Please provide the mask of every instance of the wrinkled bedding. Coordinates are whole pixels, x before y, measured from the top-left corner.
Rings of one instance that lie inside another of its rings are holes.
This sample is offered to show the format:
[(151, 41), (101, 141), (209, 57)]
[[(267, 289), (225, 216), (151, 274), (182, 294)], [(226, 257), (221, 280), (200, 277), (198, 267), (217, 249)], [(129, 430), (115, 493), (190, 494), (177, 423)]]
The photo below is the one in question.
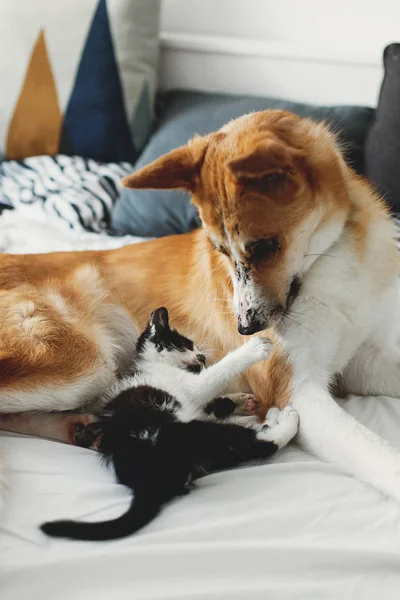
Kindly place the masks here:
[(102, 231), (109, 226), (113, 206), (122, 189), (121, 179), (133, 170), (133, 166), (128, 163), (104, 163), (76, 156), (58, 155), (54, 156), (33, 156), (20, 161), (4, 161), (0, 163), (0, 205), (22, 211), (26, 208), (34, 207), (36, 213), (44, 213), (70, 229), (85, 229), (89, 231)]
[[(45, 440), (4, 433), (0, 435), (0, 451), (7, 461), (9, 486), (0, 520), (0, 597), (4, 600), (39, 600), (50, 598), (61, 600), (124, 600), (131, 598), (138, 600), (281, 600), (378, 600), (398, 600), (400, 588), (400, 506), (359, 481), (341, 473), (334, 466), (320, 462), (293, 445), (266, 464), (254, 465), (211, 475), (199, 480), (196, 490), (168, 506), (156, 520), (141, 532), (125, 540), (101, 543), (49, 540), (36, 528), (43, 520), (66, 517), (96, 520), (116, 516), (127, 508), (129, 497), (126, 489), (115, 483), (112, 472), (103, 466), (94, 452)], [(386, 398), (353, 398), (346, 402), (346, 410), (400, 448), (400, 401)]]
[(53, 157), (45, 156), (32, 157), (21, 161), (6, 161), (0, 164), (0, 207), (4, 207), (0, 215), (0, 252), (15, 253), (38, 253), (43, 252), (94, 249), (110, 249), (142, 240), (131, 236), (109, 235), (112, 209), (122, 189), (121, 179), (134, 169), (129, 163), (104, 163), (75, 156), (58, 155)]
[(0, 216), (0, 252), (13, 254), (81, 250), (111, 249), (142, 241), (144, 239), (131, 236), (111, 236), (106, 233), (96, 233), (88, 231), (83, 228), (71, 229), (56, 219), (34, 206), (15, 210), (6, 210)]
[[(0, 600), (38, 600), (54, 598), (58, 600), (192, 600), (311, 600), (398, 599), (400, 594), (400, 505), (292, 445), (266, 464), (250, 465), (202, 478), (193, 493), (170, 504), (153, 523), (133, 537), (116, 542), (84, 543), (48, 539), (37, 529), (40, 523), (49, 519), (67, 517), (97, 520), (116, 516), (126, 509), (130, 498), (127, 491), (115, 482), (113, 473), (102, 464), (94, 452), (49, 441), (0, 432), (0, 456), (5, 457), (9, 487), (3, 494), (4, 505), (0, 512)], [(0, 252), (44, 252), (58, 250), (110, 248), (141, 240), (129, 237), (110, 237), (94, 227), (72, 227), (42, 208), (42, 202), (36, 201), (0, 214)], [(345, 409), (400, 449), (400, 400), (385, 398), (353, 398), (345, 402)]]

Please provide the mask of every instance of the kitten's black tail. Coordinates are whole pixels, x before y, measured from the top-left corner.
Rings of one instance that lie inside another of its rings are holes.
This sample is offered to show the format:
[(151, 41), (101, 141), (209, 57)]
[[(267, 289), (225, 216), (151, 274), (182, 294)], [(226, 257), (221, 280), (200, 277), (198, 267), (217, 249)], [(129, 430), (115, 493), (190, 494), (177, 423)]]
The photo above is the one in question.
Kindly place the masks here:
[(134, 533), (146, 525), (157, 516), (162, 506), (163, 502), (150, 498), (142, 499), (135, 497), (126, 513), (115, 519), (101, 522), (84, 522), (68, 520), (62, 520), (44, 523), (40, 528), (43, 532), (52, 537), (59, 537), (80, 540), (100, 541), (116, 539), (125, 537)]

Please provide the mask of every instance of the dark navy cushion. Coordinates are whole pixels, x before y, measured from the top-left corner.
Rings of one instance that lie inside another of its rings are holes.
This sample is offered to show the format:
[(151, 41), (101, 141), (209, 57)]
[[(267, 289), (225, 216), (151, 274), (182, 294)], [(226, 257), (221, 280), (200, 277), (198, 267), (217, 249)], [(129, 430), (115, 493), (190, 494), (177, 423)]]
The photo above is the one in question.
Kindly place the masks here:
[[(247, 97), (183, 91), (174, 91), (166, 94), (162, 99), (164, 107), (156, 130), (135, 166), (138, 169), (174, 148), (184, 144), (196, 133), (201, 134), (209, 133), (220, 128), (228, 121), (249, 112), (267, 109), (285, 109), (304, 117), (328, 121), (339, 134), (347, 149), (347, 159), (359, 172), (363, 172), (363, 156), (365, 139), (374, 115), (374, 109), (363, 107), (321, 107), (268, 98)], [(156, 237), (186, 232), (199, 225), (196, 209), (190, 204), (187, 193), (176, 191), (132, 190), (124, 189), (115, 207), (113, 214), (113, 226), (122, 233), (129, 233), (134, 235)]]

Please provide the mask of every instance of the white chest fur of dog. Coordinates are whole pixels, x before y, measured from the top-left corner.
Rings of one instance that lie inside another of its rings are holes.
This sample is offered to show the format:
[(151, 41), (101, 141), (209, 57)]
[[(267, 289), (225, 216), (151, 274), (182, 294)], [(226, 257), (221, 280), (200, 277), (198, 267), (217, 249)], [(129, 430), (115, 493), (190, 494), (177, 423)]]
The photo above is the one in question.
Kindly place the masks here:
[(354, 239), (344, 231), (331, 246), (317, 245), (316, 253), (321, 254), (304, 276), (300, 293), (292, 307), (293, 319), (283, 320), (276, 328), (281, 343), (288, 353), (293, 370), (293, 382), (292, 403), (299, 413), (302, 425), (299, 438), (304, 447), (328, 461), (337, 464), (390, 495), (400, 500), (400, 455), (385, 442), (354, 420), (333, 402), (328, 392), (328, 388), (334, 374), (339, 374), (346, 391), (359, 395), (383, 395), (400, 397), (400, 353), (398, 343), (398, 318), (399, 290), (397, 257), (393, 252), (394, 226), (389, 220), (383, 219), (372, 224), (364, 243), (362, 257), (354, 251)]
[[(357, 375), (354, 371), (359, 351), (365, 353), (369, 347), (373, 358), (378, 361), (382, 359), (381, 353), (376, 351), (385, 349), (394, 351), (398, 348), (396, 337), (399, 287), (397, 273), (390, 273), (394, 265), (384, 263), (382, 255), (391, 259), (390, 249), (395, 231), (391, 222), (377, 223), (370, 239), (366, 240), (367, 248), (361, 261), (351, 249), (352, 240), (346, 240), (346, 234), (342, 234), (332, 246), (320, 248), (322, 256), (311, 267), (303, 279), (301, 292), (293, 304), (292, 311), (295, 321), (279, 324), (275, 330), (280, 334), (281, 343), (292, 352), (299, 352), (294, 362), (299, 380), (313, 370), (323, 369), (329, 378), (334, 372), (345, 375), (349, 384), (352, 379), (351, 392), (356, 393), (354, 386), (360, 385), (370, 393), (398, 392), (400, 379), (394, 371), (390, 374), (395, 378), (392, 389), (386, 375), (381, 383), (373, 377), (367, 383), (364, 372), (362, 382), (356, 383)], [(382, 273), (382, 265), (388, 268), (389, 273)], [(366, 370), (370, 371), (371, 365)]]

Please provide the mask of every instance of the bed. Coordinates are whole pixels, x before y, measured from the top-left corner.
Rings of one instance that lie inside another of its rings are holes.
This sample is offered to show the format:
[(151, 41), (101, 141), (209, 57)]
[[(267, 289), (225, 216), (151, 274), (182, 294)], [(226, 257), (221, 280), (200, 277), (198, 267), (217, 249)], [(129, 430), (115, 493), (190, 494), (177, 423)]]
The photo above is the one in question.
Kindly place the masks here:
[[(151, 600), (293, 599), (375, 600), (379, 597), (388, 600), (397, 599), (400, 586), (400, 506), (368, 486), (338, 471), (334, 466), (320, 462), (293, 445), (266, 464), (254, 464), (204, 477), (193, 493), (170, 504), (155, 521), (133, 537), (120, 541), (99, 543), (49, 540), (38, 529), (38, 524), (49, 519), (67, 517), (95, 520), (116, 516), (126, 509), (130, 497), (124, 487), (115, 483), (113, 473), (103, 466), (94, 452), (45, 440), (4, 433), (0, 437), (0, 453), (6, 457), (9, 485), (0, 530), (0, 593), (2, 600), (74, 599)], [(400, 401), (387, 398), (354, 398), (346, 401), (345, 408), (366, 425), (400, 448)]]
[[(362, 483), (305, 453), (293, 444), (265, 464), (254, 464), (204, 477), (191, 494), (170, 504), (149, 526), (127, 540), (99, 543), (86, 543), (47, 539), (37, 527), (44, 521), (57, 518), (108, 519), (123, 513), (131, 498), (93, 451), (0, 431), (0, 455), (6, 462), (8, 487), (3, 493), (0, 527), (0, 600), (226, 600), (398, 600), (400, 593), (400, 505)], [(347, 118), (355, 147), (363, 157), (363, 145), (373, 114), (382, 75), (381, 50), (391, 37), (395, 40), (398, 20), (390, 10), (361, 11), (356, 3), (338, 2), (339, 10), (330, 11), (330, 32), (326, 27), (326, 11), (314, 0), (302, 4), (301, 13), (287, 11), (287, 3), (261, 1), (237, 2), (226, 20), (226, 2), (164, 2), (161, 65), (161, 86), (164, 90), (184, 88), (210, 92), (261, 95), (326, 105), (368, 105), (356, 117), (347, 110), (337, 115), (341, 124)], [(20, 253), (109, 248), (142, 241), (135, 236), (108, 236), (112, 205), (120, 190), (119, 179), (133, 168), (127, 164), (105, 168), (93, 161), (64, 157), (36, 157), (20, 164), (0, 165), (1, 206), (14, 207), (0, 214), (0, 252)], [(144, 163), (187, 140), (195, 131), (201, 133), (216, 129), (233, 116), (260, 109), (256, 101), (211, 97), (194, 99), (191, 93), (173, 104), (140, 159)], [(400, 402), (394, 398), (349, 398), (343, 408), (400, 449)], [(85, 183), (85, 195), (68, 185), (62, 190), (66, 169), (74, 182)], [(33, 192), (18, 193), (25, 167), (33, 171), (28, 178)], [(41, 175), (50, 171), (61, 187), (47, 190)], [(164, 203), (178, 212), (179, 195)], [(398, 103), (390, 102), (390, 120)], [(343, 29), (343, 9), (350, 27)], [(399, 130), (389, 125), (397, 140)], [(160, 201), (146, 196), (144, 203)], [(187, 106), (186, 116), (181, 114), (184, 101)], [(353, 44), (358, 34), (362, 45)], [(183, 119), (177, 128), (177, 114)]]
[[(342, 473), (334, 466), (323, 463), (292, 445), (266, 464), (253, 464), (202, 478), (193, 493), (170, 504), (150, 525), (134, 536), (121, 541), (92, 543), (48, 539), (37, 528), (42, 521), (65, 517), (97, 520), (118, 516), (129, 504), (129, 492), (115, 481), (113, 473), (102, 464), (95, 452), (46, 440), (0, 432), (0, 456), (5, 457), (9, 488), (5, 491), (0, 528), (0, 596), (2, 600), (34, 600), (53, 598), (58, 600), (119, 599), (151, 600), (294, 599), (375, 600), (379, 597), (389, 600), (398, 598), (400, 586), (400, 506), (368, 486)], [(0, 247), (7, 252), (33, 252), (110, 247), (142, 241), (128, 236), (118, 237), (66, 227), (37, 202), (30, 206), (4, 212), (0, 217)], [(344, 403), (345, 410), (400, 449), (400, 403), (397, 399), (352, 397)]]

